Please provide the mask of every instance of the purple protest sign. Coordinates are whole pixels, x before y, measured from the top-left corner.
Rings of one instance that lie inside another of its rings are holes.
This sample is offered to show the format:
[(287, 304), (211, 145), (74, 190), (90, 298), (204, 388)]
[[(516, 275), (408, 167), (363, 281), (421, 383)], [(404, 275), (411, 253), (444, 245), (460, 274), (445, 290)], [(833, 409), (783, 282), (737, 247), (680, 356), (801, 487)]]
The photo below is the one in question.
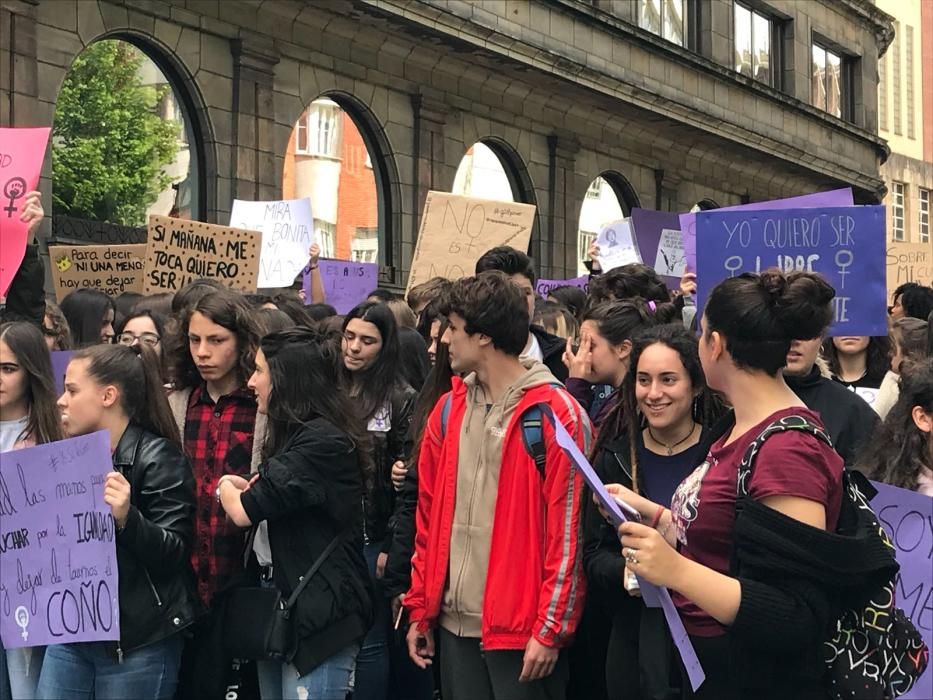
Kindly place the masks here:
[[(705, 674), (679, 615), (667, 589), (655, 586), (638, 576), (641, 595), (646, 605), (650, 607), (661, 607), (674, 643), (678, 650), (694, 691), (698, 689), (705, 679)], [(544, 411), (555, 431), (555, 438), (558, 444), (562, 448), (606, 510), (616, 528), (628, 520), (626, 513), (631, 517), (638, 515), (631, 507), (613, 498), (575, 442), (560, 422), (548, 411)]]
[(109, 506), (103, 501), (105, 475), (112, 469), (109, 432), (100, 432), (5, 453), (0, 464), (0, 637), (5, 649), (77, 642), (119, 640), (118, 578), (115, 543), (115, 526)]
[(579, 277), (568, 279), (538, 279), (535, 289), (538, 295), (542, 297), (546, 298), (552, 289), (568, 286), (573, 286), (588, 292), (589, 275), (584, 275)]
[[(842, 189), (804, 195), (784, 199), (753, 203), (722, 208), (714, 211), (742, 211), (795, 209), (822, 207), (833, 207), (850, 206), (854, 204), (851, 187)], [(679, 214), (680, 224), (688, 270), (697, 272), (696, 221), (696, 213)]]
[(680, 216), (676, 213), (634, 208), (631, 214), (631, 221), (637, 243), (645, 264), (653, 267), (671, 289), (679, 289), (680, 280), (685, 271), (686, 261), (683, 239), (680, 230)]
[(698, 296), (698, 315), (702, 316), (702, 307), (711, 290), (722, 280), (746, 272), (759, 272), (775, 266), (785, 271), (804, 270), (820, 273), (836, 290), (831, 336), (887, 336), (885, 242), (885, 215), (883, 205), (811, 209), (795, 209), (756, 211), (731, 211), (717, 210), (697, 213), (697, 233), (704, 241), (697, 258)]
[[(336, 309), (339, 314), (345, 314), (358, 304), (366, 300), (368, 294), (378, 286), (378, 264), (326, 259), (320, 259), (319, 267), (325, 294), (325, 301)], [(305, 282), (306, 303), (310, 303), (310, 278), (306, 270)]]
[(59, 397), (64, 391), (64, 379), (66, 370), (69, 362), (74, 354), (74, 350), (66, 350), (62, 351), (51, 351), (50, 354), (53, 376)]
[[(933, 649), (933, 497), (884, 484), (872, 482), (878, 493), (872, 500), (871, 505), (895, 547), (900, 570), (897, 576), (895, 590), (895, 601), (919, 631), (929, 649)], [(931, 664), (909, 692), (899, 696), (903, 700), (928, 700), (933, 697), (933, 664)]]

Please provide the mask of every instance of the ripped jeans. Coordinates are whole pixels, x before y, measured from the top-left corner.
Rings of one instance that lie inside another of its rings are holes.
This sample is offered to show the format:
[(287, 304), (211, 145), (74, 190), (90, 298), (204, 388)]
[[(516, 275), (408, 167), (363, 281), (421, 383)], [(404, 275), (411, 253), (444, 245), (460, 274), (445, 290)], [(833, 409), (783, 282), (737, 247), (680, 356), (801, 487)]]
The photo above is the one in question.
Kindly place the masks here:
[(271, 661), (258, 661), (258, 676), (261, 700), (345, 700), (351, 688), (350, 682), (360, 645), (354, 644), (333, 655), (307, 675), (300, 677), (294, 665)]

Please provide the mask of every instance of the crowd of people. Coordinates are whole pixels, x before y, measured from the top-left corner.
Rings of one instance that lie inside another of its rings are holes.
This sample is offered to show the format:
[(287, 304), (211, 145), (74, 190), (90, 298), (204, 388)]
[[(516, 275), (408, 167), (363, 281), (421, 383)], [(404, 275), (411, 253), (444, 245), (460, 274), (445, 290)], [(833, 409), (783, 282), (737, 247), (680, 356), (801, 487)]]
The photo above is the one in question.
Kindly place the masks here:
[[(72, 292), (57, 306), (45, 299), (38, 247), (31, 244), (6, 299), (0, 331), (0, 452), (105, 430), (109, 434), (114, 463), (103, 488), (116, 527), (120, 641), (0, 650), (0, 698), (248, 698), (251, 672), (261, 699), (362, 700), (647, 700), (827, 697), (821, 646), (837, 616), (838, 552), (818, 536), (837, 530), (847, 470), (933, 497), (933, 288), (910, 283), (895, 290), (887, 337), (829, 337), (834, 290), (816, 273), (770, 271), (731, 278), (713, 288), (701, 316), (695, 318), (695, 276), (687, 274), (673, 293), (650, 267), (635, 263), (604, 272), (594, 266), (587, 291), (567, 286), (537, 297), (534, 262), (522, 251), (500, 246), (484, 253), (468, 279), (432, 279), (403, 295), (381, 288), (341, 317), (316, 288), (308, 301), (299, 288), (247, 295), (201, 278), (172, 295), (110, 297), (91, 288)], [(668, 587), (707, 677), (694, 691), (659, 608), (644, 605), (639, 582)], [(236, 656), (268, 619), (260, 615), (263, 591), (275, 591), (292, 606), (286, 652)], [(616, 528), (595, 500), (555, 435), (560, 424), (614, 495), (640, 516)], [(778, 432), (758, 446), (755, 470), (741, 487), (773, 517), (750, 509), (761, 540), (737, 536), (737, 480), (746, 450), (770, 426), (792, 419), (816, 428)], [(74, 350), (58, 396), (49, 350)], [(43, 216), (37, 193), (29, 194), (22, 218), (35, 228)], [(804, 555), (786, 543), (804, 532), (813, 548)], [(755, 567), (742, 563), (750, 547), (758, 547)]]

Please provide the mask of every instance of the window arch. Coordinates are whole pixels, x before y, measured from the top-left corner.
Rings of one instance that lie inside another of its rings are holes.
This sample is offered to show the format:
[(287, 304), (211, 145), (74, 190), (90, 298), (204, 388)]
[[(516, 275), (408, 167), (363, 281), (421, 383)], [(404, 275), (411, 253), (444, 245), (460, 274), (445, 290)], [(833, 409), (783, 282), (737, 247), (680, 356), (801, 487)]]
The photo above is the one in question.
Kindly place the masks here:
[(391, 162), (385, 155), (388, 151), (387, 141), (374, 116), (359, 100), (345, 93), (327, 92), (311, 102), (296, 121), (287, 147), (283, 171), (283, 199), (310, 197), (317, 239), (321, 245), (323, 257), (379, 263), (391, 267), (396, 257), (394, 236), (395, 213), (391, 205), (391, 185), (399, 180)]
[(638, 197), (628, 180), (618, 173), (607, 170), (595, 178), (588, 186), (581, 206), (577, 236), (577, 275), (586, 274), (584, 262), (588, 257), (588, 249), (604, 226), (613, 221), (630, 216), (631, 210), (639, 205)]
[[(200, 110), (191, 91), (191, 81), (159, 48), (144, 38), (122, 33), (110, 35), (90, 43), (75, 59), (64, 80), (57, 99), (53, 129), (53, 239), (80, 242), (119, 243), (145, 240), (144, 226), (150, 213), (196, 219), (205, 216), (205, 153)], [(111, 224), (107, 226), (91, 225), (87, 222)]]
[(693, 213), (712, 210), (720, 208), (720, 205), (715, 200), (708, 198), (704, 198), (697, 202), (690, 210)]
[(535, 203), (533, 186), (521, 159), (517, 152), (508, 144), (502, 140), (490, 137), (478, 141), (469, 148), (461, 159), (456, 172), (452, 189), (453, 194), (503, 201), (527, 203)]

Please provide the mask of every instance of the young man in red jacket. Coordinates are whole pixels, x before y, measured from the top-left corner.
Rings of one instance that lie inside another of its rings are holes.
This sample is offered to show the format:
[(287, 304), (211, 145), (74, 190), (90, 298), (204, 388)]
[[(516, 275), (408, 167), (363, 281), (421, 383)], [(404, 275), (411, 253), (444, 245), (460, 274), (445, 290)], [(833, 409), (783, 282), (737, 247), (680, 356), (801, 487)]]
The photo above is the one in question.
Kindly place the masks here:
[[(502, 272), (487, 272), (454, 283), (445, 311), (451, 325), (441, 340), (448, 345), (452, 369), (465, 379), (455, 379), (452, 391), (437, 403), (425, 428), (418, 467), (419, 489), (411, 589), (403, 602), (409, 613), (408, 651), (422, 669), (433, 663), (436, 628), (442, 640), (441, 677), (444, 700), (539, 700), (564, 698), (568, 664), (560, 650), (570, 642), (583, 609), (585, 585), (582, 569), (581, 509), (583, 481), (556, 442), (550, 416), (561, 423), (585, 453), (590, 447), (591, 431), (586, 414), (541, 362), (519, 360), (528, 338), (528, 308), (521, 290)], [(529, 449), (523, 415), (538, 404), (542, 431), (538, 464)]]

